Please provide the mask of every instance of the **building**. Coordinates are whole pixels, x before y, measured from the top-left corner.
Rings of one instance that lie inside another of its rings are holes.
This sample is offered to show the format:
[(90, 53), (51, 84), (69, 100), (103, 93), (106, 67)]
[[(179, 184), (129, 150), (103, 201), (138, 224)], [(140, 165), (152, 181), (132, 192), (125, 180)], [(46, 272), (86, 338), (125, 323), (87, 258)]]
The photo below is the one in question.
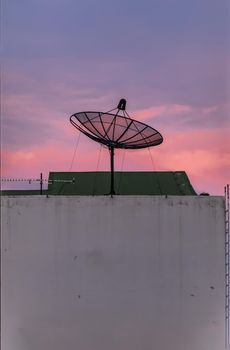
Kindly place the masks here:
[(52, 349), (103, 350), (225, 350), (226, 307), (226, 273), (225, 207), (224, 196), (197, 196), (185, 173), (116, 173), (117, 196), (106, 196), (109, 173), (51, 173), (49, 189), (43, 195), (24, 193), (5, 192), (2, 201), (2, 344), (4, 350), (48, 350)]

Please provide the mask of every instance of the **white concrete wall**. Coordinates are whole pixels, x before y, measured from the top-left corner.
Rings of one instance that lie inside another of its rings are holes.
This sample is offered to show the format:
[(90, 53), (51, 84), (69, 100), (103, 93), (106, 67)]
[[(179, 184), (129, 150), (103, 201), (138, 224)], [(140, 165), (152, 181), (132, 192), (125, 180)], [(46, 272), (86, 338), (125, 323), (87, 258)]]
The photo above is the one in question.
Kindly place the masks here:
[(2, 350), (206, 350), (224, 350), (224, 201), (222, 197), (115, 197), (39, 197), (4, 197), (2, 201)]

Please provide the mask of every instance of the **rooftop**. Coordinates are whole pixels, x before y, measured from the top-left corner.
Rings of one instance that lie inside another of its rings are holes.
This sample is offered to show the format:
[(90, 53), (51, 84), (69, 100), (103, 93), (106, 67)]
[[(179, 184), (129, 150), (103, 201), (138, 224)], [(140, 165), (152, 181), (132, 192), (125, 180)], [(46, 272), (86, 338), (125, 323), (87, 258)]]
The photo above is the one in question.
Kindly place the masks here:
[[(115, 182), (115, 191), (116, 195), (197, 195), (191, 184), (185, 171), (176, 171), (174, 172), (114, 172)], [(110, 186), (110, 172), (50, 172), (48, 189), (43, 191), (43, 194), (54, 195), (80, 195), (84, 196), (97, 195), (104, 195), (109, 194)], [(5, 190), (0, 192), (4, 195), (40, 195), (40, 190)]]

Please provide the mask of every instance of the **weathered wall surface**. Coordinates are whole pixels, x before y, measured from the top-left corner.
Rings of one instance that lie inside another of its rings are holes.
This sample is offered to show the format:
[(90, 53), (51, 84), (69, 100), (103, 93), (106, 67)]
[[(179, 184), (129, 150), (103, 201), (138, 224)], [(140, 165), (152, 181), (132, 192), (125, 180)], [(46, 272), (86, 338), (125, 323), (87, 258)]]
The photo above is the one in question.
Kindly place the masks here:
[(224, 350), (224, 201), (222, 197), (121, 197), (39, 197), (6, 197), (2, 199), (2, 343), (4, 350), (152, 350)]

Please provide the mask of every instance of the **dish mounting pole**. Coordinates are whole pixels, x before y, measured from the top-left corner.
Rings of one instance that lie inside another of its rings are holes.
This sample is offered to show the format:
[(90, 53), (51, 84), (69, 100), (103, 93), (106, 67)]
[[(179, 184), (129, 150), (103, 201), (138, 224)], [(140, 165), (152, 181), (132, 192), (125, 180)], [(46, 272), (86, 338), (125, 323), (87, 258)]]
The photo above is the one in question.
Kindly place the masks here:
[[(111, 198), (114, 194), (115, 196), (114, 181), (114, 146), (112, 144), (109, 146), (110, 158), (110, 162), (111, 174), (110, 178), (111, 178), (110, 188), (110, 192)], [(117, 111), (118, 110), (116, 114), (121, 110), (125, 111), (126, 105), (126, 100), (122, 98), (119, 102), (117, 107)], [(115, 129), (115, 124), (114, 127)], [(114, 117), (116, 118), (116, 116)]]
[(115, 195), (114, 184), (114, 147), (112, 146), (109, 147), (110, 155), (110, 161), (111, 175), (110, 180), (111, 178), (110, 187), (110, 193), (108, 193), (112, 196)]

